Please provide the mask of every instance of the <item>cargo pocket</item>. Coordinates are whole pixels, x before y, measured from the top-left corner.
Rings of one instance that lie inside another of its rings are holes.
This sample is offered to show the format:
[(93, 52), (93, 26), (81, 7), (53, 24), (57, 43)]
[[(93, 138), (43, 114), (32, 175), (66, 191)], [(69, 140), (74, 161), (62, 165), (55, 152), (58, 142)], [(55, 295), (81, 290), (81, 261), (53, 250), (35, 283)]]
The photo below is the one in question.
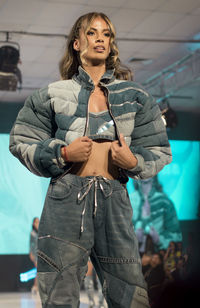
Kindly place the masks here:
[(72, 184), (71, 184), (67, 182), (62, 179), (58, 180), (57, 181), (50, 184), (50, 188), (48, 192), (48, 197), (49, 197), (56, 200), (65, 199), (69, 197), (71, 195), (72, 191)]
[(131, 307), (140, 308), (148, 308), (150, 307), (148, 297), (147, 291), (145, 289), (138, 286), (137, 286), (135, 290), (132, 302)]
[(60, 238), (70, 240), (75, 240), (79, 239), (81, 222), (81, 215), (82, 209), (81, 205), (77, 203), (77, 199), (79, 188), (72, 184), (66, 181), (66, 179), (61, 179), (56, 182), (51, 184), (46, 201), (46, 206), (48, 210), (48, 216), (51, 223), (48, 230), (52, 230), (53, 235)]
[(55, 271), (59, 273), (62, 267), (62, 263), (58, 247), (58, 241), (51, 237), (50, 235), (45, 235), (47, 236), (40, 236), (38, 239), (38, 249), (37, 253), (38, 257), (38, 272), (53, 272)]

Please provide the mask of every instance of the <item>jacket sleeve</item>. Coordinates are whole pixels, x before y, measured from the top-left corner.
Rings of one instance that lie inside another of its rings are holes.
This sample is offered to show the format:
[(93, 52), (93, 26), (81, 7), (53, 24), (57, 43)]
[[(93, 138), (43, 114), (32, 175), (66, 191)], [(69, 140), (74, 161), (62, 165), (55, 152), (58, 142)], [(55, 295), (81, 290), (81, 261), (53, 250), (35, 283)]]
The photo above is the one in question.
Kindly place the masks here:
[(61, 156), (61, 147), (67, 145), (64, 141), (54, 138), (55, 129), (56, 125), (54, 121), (54, 113), (51, 106), (51, 101), (47, 94), (47, 89), (45, 89), (34, 92), (32, 96), (28, 97), (18, 115), (10, 134), (10, 141), (9, 148), (12, 154), (18, 158), (31, 172), (37, 175), (47, 177), (56, 177), (63, 173), (68, 164), (67, 165)]
[(137, 100), (138, 110), (135, 117), (135, 123), (133, 132), (131, 137), (131, 141), (130, 148), (132, 152), (136, 157), (138, 161), (137, 166), (132, 169), (126, 171), (127, 175), (133, 178), (138, 179), (144, 179), (152, 177), (156, 175), (165, 165), (170, 163), (172, 159), (171, 149), (169, 144), (165, 126), (164, 122), (161, 115), (160, 108), (151, 95), (142, 90), (137, 94)]

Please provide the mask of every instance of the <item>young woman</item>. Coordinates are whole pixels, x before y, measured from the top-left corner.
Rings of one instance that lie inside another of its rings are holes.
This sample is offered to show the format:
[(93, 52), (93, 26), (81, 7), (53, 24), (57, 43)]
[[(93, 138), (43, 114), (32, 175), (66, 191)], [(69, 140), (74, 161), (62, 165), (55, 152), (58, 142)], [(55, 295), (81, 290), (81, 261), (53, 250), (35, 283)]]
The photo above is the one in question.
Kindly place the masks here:
[[(38, 237), (39, 219), (38, 217), (35, 217), (33, 220), (31, 233), (30, 236), (30, 247), (29, 256), (35, 267), (37, 267), (37, 249)], [(37, 277), (35, 277), (33, 286), (31, 291), (32, 291), (33, 294), (36, 294), (38, 292)]]
[(63, 80), (51, 84), (47, 87), (37, 91), (27, 99), (17, 118), (10, 137), (10, 151), (32, 172), (38, 175), (52, 178), (49, 186), (43, 211), (40, 221), (38, 247), (38, 273), (39, 289), (43, 307), (50, 308), (58, 307), (67, 308), (79, 307), (79, 297), (80, 285), (87, 271), (87, 262), (90, 257), (103, 287), (103, 291), (109, 307), (139, 308), (148, 307), (146, 287), (142, 273), (138, 247), (132, 224), (132, 211), (125, 184), (128, 176), (138, 179), (152, 177), (171, 161), (171, 151), (159, 108), (150, 95), (136, 83), (130, 81), (130, 71), (121, 68), (115, 38), (115, 33), (112, 23), (104, 13), (89, 13), (76, 20), (69, 36), (65, 55), (60, 63), (60, 71)]

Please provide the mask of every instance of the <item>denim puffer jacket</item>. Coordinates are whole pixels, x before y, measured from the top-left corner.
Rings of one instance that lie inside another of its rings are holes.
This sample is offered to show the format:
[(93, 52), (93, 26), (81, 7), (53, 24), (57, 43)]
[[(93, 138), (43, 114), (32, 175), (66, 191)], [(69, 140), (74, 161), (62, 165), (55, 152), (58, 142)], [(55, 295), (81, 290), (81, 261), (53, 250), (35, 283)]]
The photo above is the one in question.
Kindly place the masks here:
[[(65, 162), (61, 156), (61, 147), (68, 145), (77, 138), (81, 136), (87, 135), (89, 111), (88, 108), (88, 102), (90, 95), (94, 88), (94, 84), (90, 77), (82, 67), (79, 67), (79, 71), (72, 79), (59, 81), (49, 84), (49, 86), (36, 91), (32, 95), (28, 97), (18, 115), (10, 135), (10, 151), (33, 173), (40, 176), (56, 178), (68, 171), (73, 163)], [(139, 85), (132, 81), (119, 80), (115, 78), (113, 70), (108, 70), (102, 77), (100, 81), (100, 85), (108, 99), (108, 106), (109, 112), (114, 124), (97, 137), (103, 139), (114, 140), (119, 139), (119, 133), (123, 134), (128, 145), (138, 161), (137, 166), (132, 169), (123, 171), (126, 175), (136, 179), (143, 179), (155, 176), (166, 164), (171, 162), (171, 151), (166, 132), (166, 129), (158, 106), (150, 94), (149, 94)]]

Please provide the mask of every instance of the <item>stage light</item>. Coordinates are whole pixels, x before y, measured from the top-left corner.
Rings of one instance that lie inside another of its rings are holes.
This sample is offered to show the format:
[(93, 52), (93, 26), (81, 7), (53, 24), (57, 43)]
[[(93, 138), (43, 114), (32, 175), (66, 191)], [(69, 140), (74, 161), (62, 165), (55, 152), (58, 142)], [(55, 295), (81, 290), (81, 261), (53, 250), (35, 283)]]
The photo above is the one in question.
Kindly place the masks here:
[(20, 61), (20, 48), (18, 43), (14, 42), (8, 41), (8, 35), (7, 37), (7, 41), (3, 42), (0, 42), (2, 46), (0, 48), (0, 90), (3, 91), (16, 91), (18, 82), (19, 82), (20, 86), (21, 86), (22, 80), (21, 72), (17, 66)]
[(37, 274), (37, 270), (38, 269), (34, 268), (33, 269), (26, 272), (20, 274), (20, 281), (22, 282), (26, 282), (30, 280), (35, 278)]

